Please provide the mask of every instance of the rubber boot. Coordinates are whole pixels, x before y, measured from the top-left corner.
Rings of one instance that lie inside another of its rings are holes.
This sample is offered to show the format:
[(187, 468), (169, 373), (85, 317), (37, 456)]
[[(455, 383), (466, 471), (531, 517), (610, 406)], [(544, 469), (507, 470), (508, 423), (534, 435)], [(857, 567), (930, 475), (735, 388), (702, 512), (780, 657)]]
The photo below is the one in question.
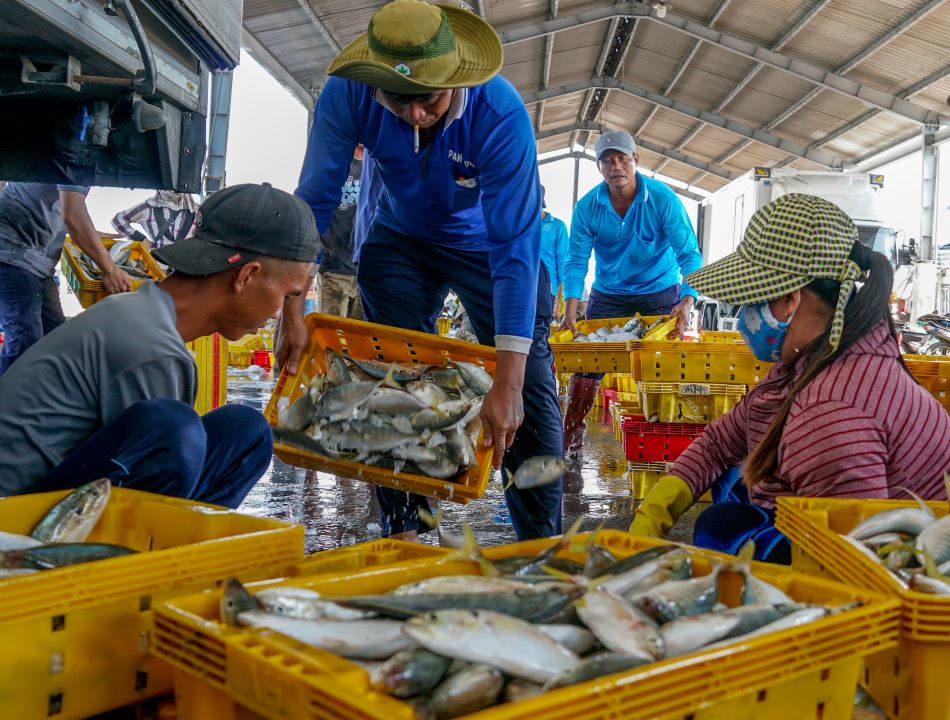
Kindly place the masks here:
[(599, 380), (573, 375), (569, 385), (565, 411), (563, 441), (564, 456), (568, 459), (576, 459), (583, 445), (583, 440), (586, 429), (585, 418), (593, 407), (599, 387)]

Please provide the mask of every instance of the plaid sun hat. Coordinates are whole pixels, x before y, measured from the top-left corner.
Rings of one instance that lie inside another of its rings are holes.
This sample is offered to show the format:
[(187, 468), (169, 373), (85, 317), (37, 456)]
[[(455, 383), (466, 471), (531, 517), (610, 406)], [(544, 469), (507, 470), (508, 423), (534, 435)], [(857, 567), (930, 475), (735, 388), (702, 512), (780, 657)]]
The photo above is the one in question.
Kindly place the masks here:
[(829, 342), (837, 350), (844, 324), (844, 309), (861, 270), (849, 257), (853, 245), (858, 239), (858, 231), (850, 217), (834, 204), (817, 196), (793, 193), (777, 198), (754, 213), (745, 232), (742, 242), (734, 253), (689, 275), (685, 280), (700, 292), (716, 299), (735, 304), (754, 304), (773, 300), (803, 287), (819, 277), (840, 281), (841, 286), (832, 324)]

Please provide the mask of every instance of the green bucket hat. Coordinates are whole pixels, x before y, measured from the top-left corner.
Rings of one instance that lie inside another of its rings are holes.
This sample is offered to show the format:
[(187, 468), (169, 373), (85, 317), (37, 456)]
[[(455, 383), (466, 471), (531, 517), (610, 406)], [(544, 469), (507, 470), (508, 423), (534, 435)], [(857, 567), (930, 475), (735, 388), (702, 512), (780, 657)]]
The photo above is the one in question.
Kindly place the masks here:
[(499, 72), (503, 63), (503, 53), (500, 39), (490, 24), (474, 13), (457, 7), (433, 4), (419, 0), (394, 0), (375, 13), (366, 32), (343, 49), (332, 62), (327, 73), (399, 94), (422, 94), (444, 89), (470, 87), (485, 83)]
[(840, 281), (841, 286), (832, 324), (829, 341), (833, 349), (837, 349), (844, 325), (844, 309), (861, 269), (849, 257), (854, 243), (858, 240), (858, 231), (850, 217), (835, 204), (816, 196), (794, 193), (777, 198), (754, 213), (745, 232), (743, 239), (734, 253), (689, 275), (685, 280), (700, 292), (716, 299), (735, 304), (753, 304), (774, 300), (803, 287), (819, 277)]

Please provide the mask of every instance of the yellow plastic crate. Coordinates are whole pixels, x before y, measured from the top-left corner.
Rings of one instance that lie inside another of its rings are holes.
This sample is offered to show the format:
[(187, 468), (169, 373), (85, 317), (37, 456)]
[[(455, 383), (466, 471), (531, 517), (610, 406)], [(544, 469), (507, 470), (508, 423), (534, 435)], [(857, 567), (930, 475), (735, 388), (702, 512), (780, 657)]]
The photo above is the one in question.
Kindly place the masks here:
[(705, 343), (746, 344), (740, 332), (731, 331), (709, 331), (705, 330), (700, 332), (700, 342)]
[(630, 374), (624, 375), (617, 375), (617, 381), (616, 388), (621, 392), (632, 393), (636, 393), (636, 379), (634, 375)]
[[(27, 576), (0, 580), (0, 719), (19, 720), (52, 717), (63, 720), (77, 720), (166, 693), (172, 690), (172, 668), (148, 655), (151, 627), (150, 603), (162, 598), (206, 588), (231, 575), (252, 579), (273, 576), (303, 557), (303, 527), (280, 521), (247, 516), (210, 505), (114, 487), (107, 508), (88, 541), (115, 543), (139, 550), (139, 554), (46, 571)], [(16, 496), (0, 500), (0, 529), (25, 535), (67, 491)]]
[(713, 383), (676, 383), (638, 382), (642, 414), (650, 420), (655, 416), (657, 422), (678, 423), (692, 423), (705, 424), (719, 418), (735, 406), (747, 392), (746, 385)]
[[(615, 342), (593, 343), (573, 342), (574, 334), (569, 330), (562, 330), (551, 336), (550, 341), (556, 367), (559, 372), (584, 373), (618, 373), (627, 374), (631, 373), (631, 362), (626, 342)], [(600, 327), (611, 327), (618, 324), (622, 326), (632, 318), (627, 317), (589, 320), (581, 320), (576, 323), (579, 332), (588, 333), (596, 331)], [(661, 319), (669, 319), (664, 316), (642, 316), (642, 321), (649, 325)]]
[[(945, 673), (950, 661), (950, 598), (903, 589), (894, 575), (840, 538), (863, 520), (884, 510), (917, 507), (915, 502), (876, 500), (779, 497), (777, 503), (776, 526), (793, 541), (793, 568), (818, 576), (840, 579), (854, 587), (866, 588), (901, 599), (900, 639), (897, 648), (876, 654), (867, 659), (862, 683), (891, 720), (950, 720), (950, 688)], [(937, 518), (948, 513), (947, 502), (929, 502)]]
[(633, 356), (632, 362), (637, 379), (650, 382), (727, 383), (736, 383), (755, 386), (767, 374), (772, 364), (756, 359), (746, 345), (738, 343), (716, 342), (675, 342), (629, 341), (628, 348)]
[[(290, 376), (283, 370), (265, 410), (265, 416), (272, 427), (277, 425), (277, 401), (285, 397), (292, 403), (302, 394), (316, 372), (325, 370), (325, 349), (330, 348), (342, 354), (358, 358), (419, 365), (441, 364), (454, 360), (479, 364), (494, 376), (496, 356), (494, 348), (437, 336), (323, 314), (313, 313), (306, 317), (309, 339), (302, 355), (297, 375)], [(491, 474), (492, 448), (483, 447), (480, 436), (476, 449), (476, 463), (456, 482), (388, 470), (364, 464), (328, 458), (281, 444), (275, 444), (275, 454), (286, 463), (410, 492), (464, 504), (483, 495)]]
[(218, 334), (197, 338), (186, 346), (194, 356), (197, 368), (197, 392), (194, 407), (199, 414), (204, 414), (227, 403), (227, 372), (229, 357), (226, 340)]
[[(554, 691), (528, 701), (497, 706), (465, 717), (482, 720), (601, 720), (607, 718), (674, 720), (758, 720), (765, 718), (818, 718), (833, 720), (850, 718), (861, 657), (897, 642), (897, 600), (755, 562), (754, 573), (779, 587), (798, 601), (838, 605), (860, 601), (865, 605), (802, 627), (733, 643), (727, 647), (701, 652)], [(369, 689), (367, 673), (348, 661), (274, 633), (224, 627), (218, 620), (219, 590), (169, 600), (155, 606), (155, 640), (152, 651), (175, 666), (179, 720), (236, 720), (254, 712), (268, 720), (413, 720), (412, 708), (396, 699)], [(289, 584), (307, 587), (329, 596), (387, 592), (396, 586), (434, 576), (475, 573), (475, 564), (422, 560), (351, 572), (294, 578)], [(664, 541), (635, 537), (616, 530), (600, 533), (598, 542), (620, 557), (658, 545)], [(548, 539), (486, 549), (487, 557), (497, 559), (517, 554), (535, 554), (550, 544)], [(742, 581), (736, 573), (724, 572), (720, 585), (723, 601), (737, 605)], [(709, 573), (712, 559), (723, 561), (727, 556), (696, 550), (695, 574)], [(254, 590), (288, 581), (258, 584)]]
[(378, 567), (406, 561), (443, 557), (448, 551), (440, 547), (391, 539), (379, 539), (337, 549), (322, 551), (309, 556), (299, 563), (292, 565), (287, 571), (287, 576), (296, 576), (335, 573), (371, 567)]
[(950, 412), (950, 356), (936, 356), (904, 355), (904, 360), (910, 372), (920, 384), (924, 387), (940, 402), (942, 406)]
[(642, 500), (653, 487), (661, 476), (668, 473), (670, 464), (662, 462), (628, 462), (628, 473), (630, 480), (631, 497), (635, 500)]
[[(83, 308), (89, 307), (106, 296), (101, 280), (95, 279), (88, 275), (78, 259), (82, 251), (67, 234), (64, 246), (60, 266), (65, 279)], [(149, 275), (153, 280), (160, 281), (165, 279), (166, 275), (145, 246), (141, 242), (135, 241), (131, 244), (130, 257), (143, 262)], [(145, 279), (133, 278), (131, 283), (133, 290), (141, 286)], [(118, 240), (102, 238), (103, 245), (108, 249)]]

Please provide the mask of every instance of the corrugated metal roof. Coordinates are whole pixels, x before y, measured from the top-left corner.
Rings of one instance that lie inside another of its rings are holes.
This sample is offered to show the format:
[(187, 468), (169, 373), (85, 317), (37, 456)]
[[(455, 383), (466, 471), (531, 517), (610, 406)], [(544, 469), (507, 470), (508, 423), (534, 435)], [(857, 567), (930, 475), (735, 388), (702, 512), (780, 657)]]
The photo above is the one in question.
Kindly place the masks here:
[[(789, 164), (794, 167), (822, 167), (788, 152), (821, 151), (817, 159), (846, 164), (920, 127), (918, 122), (879, 110), (856, 98), (818, 86), (810, 80), (773, 67), (761, 66), (751, 57), (716, 44), (714, 35), (702, 40), (657, 17), (635, 16), (635, 26), (624, 60), (612, 78), (669, 98), (670, 109), (612, 88), (593, 120), (606, 126), (641, 132), (643, 140), (710, 164), (723, 157), (723, 168), (741, 172), (756, 164)], [(909, 101), (945, 116), (950, 82), (950, 0), (778, 0), (676, 0), (669, 16), (694, 22), (697, 34), (706, 26), (834, 72), (846, 66), (844, 77), (900, 98), (914, 89)], [(319, 87), (334, 53), (326, 34), (342, 47), (363, 32), (381, 0), (245, 0), (244, 29), (272, 55), (263, 62), (277, 64), (304, 88)], [(561, 0), (555, 4), (561, 21), (585, 13), (601, 13), (595, 21), (569, 24), (555, 33), (547, 86), (554, 89), (594, 80), (617, 19), (612, 20), (614, 0)], [(533, 30), (532, 37), (506, 46), (504, 74), (525, 96), (542, 90), (547, 40), (537, 25), (551, 19), (552, 0), (481, 0), (487, 18), (499, 32)], [(581, 124), (590, 91), (581, 91), (546, 99), (539, 129), (537, 103), (528, 112), (539, 132)], [(768, 129), (776, 140), (794, 143), (784, 150), (757, 141), (747, 142), (740, 127), (738, 133), (701, 120), (696, 113), (713, 111), (721, 104), (720, 117), (760, 130)], [(688, 182), (701, 174), (692, 166), (668, 158), (661, 172)], [(567, 149), (577, 133), (568, 132), (540, 141), (539, 151)], [(727, 180), (708, 174), (695, 181), (700, 189), (715, 190)], [(661, 154), (643, 151), (642, 163), (661, 164)], [(641, 0), (630, 4), (641, 15), (652, 3)], [(887, 34), (901, 23), (909, 24), (890, 39)], [(849, 132), (835, 132), (855, 122)], [(929, 85), (918, 87), (924, 78), (931, 78)]]

